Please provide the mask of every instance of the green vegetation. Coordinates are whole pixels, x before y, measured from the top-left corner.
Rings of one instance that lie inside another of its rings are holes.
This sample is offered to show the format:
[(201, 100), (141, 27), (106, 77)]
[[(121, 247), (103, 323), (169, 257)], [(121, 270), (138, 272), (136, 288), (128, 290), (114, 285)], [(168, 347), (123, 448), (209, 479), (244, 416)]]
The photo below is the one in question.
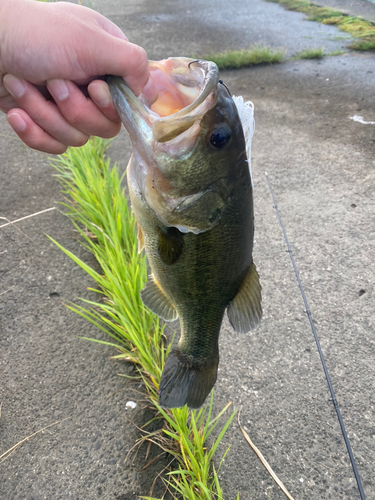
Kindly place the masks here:
[(351, 42), (350, 48), (354, 50), (363, 51), (375, 50), (375, 39), (373, 40), (358, 40), (352, 43)]
[[(178, 469), (168, 473), (169, 478), (168, 485), (173, 487), (175, 491), (185, 499), (194, 500), (202, 500), (223, 499), (223, 493), (218, 480), (218, 473), (224, 458), (229, 449), (224, 453), (217, 470), (212, 464), (213, 456), (219, 444), (234, 416), (234, 411), (227, 421), (210, 449), (207, 449), (207, 440), (218, 423), (220, 418), (227, 409), (230, 403), (214, 418), (211, 417), (213, 402), (213, 390), (209, 406), (196, 411), (189, 411), (187, 407), (166, 411), (158, 406), (158, 410), (169, 426), (169, 430), (163, 430), (147, 435), (143, 439), (150, 439), (155, 442), (175, 458), (178, 464)], [(151, 497), (142, 497), (151, 500), (158, 500)], [(168, 436), (169, 444), (163, 434)]]
[(322, 22), (327, 19), (340, 18), (344, 16), (343, 13), (326, 7), (322, 7), (315, 5), (311, 3), (307, 0), (265, 0), (273, 3), (278, 3), (288, 10), (297, 11), (304, 13), (307, 15), (308, 20)]
[[(136, 221), (130, 210), (116, 165), (111, 168), (110, 161), (104, 157), (110, 142), (94, 138), (81, 148), (72, 148), (52, 163), (56, 170), (67, 200), (64, 205), (83, 241), (85, 248), (95, 256), (102, 270), (98, 272), (62, 246), (54, 242), (96, 282), (98, 288), (92, 289), (100, 295), (98, 301), (82, 300), (82, 305), (68, 304), (69, 308), (88, 320), (107, 334), (112, 341), (91, 340), (114, 347), (120, 352), (114, 357), (134, 363), (138, 369), (137, 377), (143, 380), (151, 402), (159, 414), (143, 428), (143, 435), (138, 443), (148, 440), (157, 444), (166, 452), (171, 454), (175, 469), (170, 471), (166, 483), (171, 490), (189, 500), (203, 500), (224, 499), (218, 479), (218, 472), (213, 465), (212, 458), (235, 413), (229, 417), (210, 448), (207, 441), (229, 404), (214, 419), (212, 415), (213, 392), (209, 405), (199, 410), (191, 411), (186, 408), (167, 410), (160, 408), (157, 401), (157, 393), (165, 359), (170, 348), (164, 345), (166, 339), (158, 317), (144, 307), (139, 294), (147, 279), (147, 266), (145, 256), (137, 252)], [(148, 425), (156, 419), (165, 418), (164, 428), (152, 433), (147, 431)]]
[(324, 55), (331, 56), (336, 56), (341, 55), (347, 53), (346, 51), (338, 50), (331, 52)]
[(210, 54), (202, 57), (202, 59), (210, 60), (216, 63), (220, 70), (230, 69), (234, 69), (262, 64), (270, 64), (283, 62), (285, 51), (281, 49), (273, 50), (265, 46), (258, 46), (256, 47), (252, 47), (248, 49), (236, 50), (230, 50), (215, 54)]
[(311, 48), (304, 50), (295, 54), (292, 59), (294, 60), (297, 59), (319, 59), (323, 58), (325, 54), (323, 48)]
[(354, 38), (357, 38), (348, 47), (354, 50), (375, 50), (375, 26), (371, 23), (355, 17), (346, 16), (345, 18), (339, 21), (336, 25), (339, 29), (349, 34)]
[(375, 50), (375, 26), (370, 22), (357, 17), (350, 16), (338, 11), (328, 8), (315, 5), (306, 0), (265, 0), (269, 2), (278, 3), (288, 10), (298, 11), (306, 14), (308, 20), (315, 21), (330, 25), (335, 25), (341, 30), (349, 34), (354, 38), (359, 39), (352, 42), (348, 47), (354, 50)]

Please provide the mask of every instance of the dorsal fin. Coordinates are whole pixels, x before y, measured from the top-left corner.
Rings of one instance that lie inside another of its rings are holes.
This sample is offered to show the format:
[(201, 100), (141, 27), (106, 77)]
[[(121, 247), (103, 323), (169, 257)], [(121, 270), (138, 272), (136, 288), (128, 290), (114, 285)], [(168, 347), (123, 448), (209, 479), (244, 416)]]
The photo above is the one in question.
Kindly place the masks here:
[(242, 126), (245, 138), (247, 159), (249, 167), (250, 175), (252, 188), (253, 184), (251, 169), (251, 142), (255, 127), (254, 114), (254, 104), (250, 101), (245, 102), (242, 96), (231, 96), (236, 106)]
[(147, 282), (145, 286), (141, 292), (141, 297), (144, 304), (153, 312), (160, 317), (166, 321), (173, 321), (179, 317), (175, 308), (169, 299), (165, 294), (156, 280), (153, 275), (150, 275)]
[(260, 321), (262, 315), (261, 300), (261, 286), (259, 282), (259, 277), (254, 263), (252, 263), (248, 272), (236, 295), (227, 308), (227, 312), (230, 323), (237, 332), (244, 333), (254, 329)]

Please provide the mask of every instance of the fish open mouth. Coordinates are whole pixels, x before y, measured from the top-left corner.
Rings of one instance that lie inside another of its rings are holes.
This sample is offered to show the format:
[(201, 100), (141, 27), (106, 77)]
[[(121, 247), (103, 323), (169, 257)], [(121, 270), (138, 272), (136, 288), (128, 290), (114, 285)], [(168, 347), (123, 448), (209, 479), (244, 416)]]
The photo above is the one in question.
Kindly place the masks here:
[[(189, 162), (187, 158), (200, 147), (199, 139), (202, 129), (207, 128), (204, 119), (208, 112), (215, 107), (223, 89), (218, 88), (218, 68), (213, 62), (183, 58), (170, 58), (165, 60), (149, 63), (151, 77), (159, 92), (158, 100), (151, 105), (143, 95), (136, 96), (122, 78), (114, 76), (107, 77), (113, 100), (119, 115), (132, 141), (133, 155), (128, 167), (128, 181), (133, 187), (131, 192), (138, 193), (164, 226), (177, 228), (180, 232), (192, 232), (197, 234), (210, 229), (219, 222), (223, 201), (221, 197), (211, 186), (212, 176), (205, 177), (194, 174), (189, 175)], [(185, 167), (175, 168), (176, 164), (175, 160), (182, 161)], [(205, 141), (203, 149), (206, 151)]]
[(169, 58), (161, 61), (150, 61), (149, 66), (151, 77), (159, 92), (158, 100), (150, 106), (142, 94), (139, 98), (131, 91), (122, 78), (113, 76), (107, 78), (116, 108), (124, 125), (132, 139), (133, 144), (139, 141), (150, 143), (151, 139), (160, 142), (166, 142), (176, 137), (188, 129), (215, 104), (215, 91), (218, 81), (218, 70), (216, 65), (212, 62), (187, 58)]

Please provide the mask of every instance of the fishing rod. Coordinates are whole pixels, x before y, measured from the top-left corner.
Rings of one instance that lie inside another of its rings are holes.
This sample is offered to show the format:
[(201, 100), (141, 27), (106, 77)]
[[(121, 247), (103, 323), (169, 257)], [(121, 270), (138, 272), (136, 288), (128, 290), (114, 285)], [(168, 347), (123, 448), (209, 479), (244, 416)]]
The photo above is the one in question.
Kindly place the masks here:
[(320, 344), (312, 317), (300, 278), (292, 252), (281, 217), (267, 172), (265, 172), (265, 175), (279, 221), (284, 237), (293, 266), (302, 296), (306, 309), (305, 311), (308, 316), (317, 347), (328, 385), (331, 395), (333, 404), (336, 411), (339, 422), (354, 473), (360, 494), (361, 500), (366, 500), (365, 494), (363, 488), (354, 457), (338, 404), (331, 381)]

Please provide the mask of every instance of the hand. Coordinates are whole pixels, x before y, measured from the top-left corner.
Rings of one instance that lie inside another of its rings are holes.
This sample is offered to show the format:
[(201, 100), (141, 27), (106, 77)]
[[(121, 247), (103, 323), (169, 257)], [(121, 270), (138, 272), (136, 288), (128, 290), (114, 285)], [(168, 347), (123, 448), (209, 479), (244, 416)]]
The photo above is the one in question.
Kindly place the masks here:
[(108, 86), (100, 77), (106, 74), (121, 75), (137, 95), (143, 93), (151, 103), (156, 99), (157, 91), (149, 76), (147, 55), (144, 49), (127, 41), (126, 37), (119, 28), (103, 16), (88, 8), (64, 2), (43, 3), (32, 0), (0, 0), (0, 110), (6, 112), (9, 124), (24, 142), (32, 148), (54, 154), (61, 154), (70, 146), (82, 146), (92, 134), (106, 138), (113, 137), (119, 132), (121, 124), (113, 104)]

